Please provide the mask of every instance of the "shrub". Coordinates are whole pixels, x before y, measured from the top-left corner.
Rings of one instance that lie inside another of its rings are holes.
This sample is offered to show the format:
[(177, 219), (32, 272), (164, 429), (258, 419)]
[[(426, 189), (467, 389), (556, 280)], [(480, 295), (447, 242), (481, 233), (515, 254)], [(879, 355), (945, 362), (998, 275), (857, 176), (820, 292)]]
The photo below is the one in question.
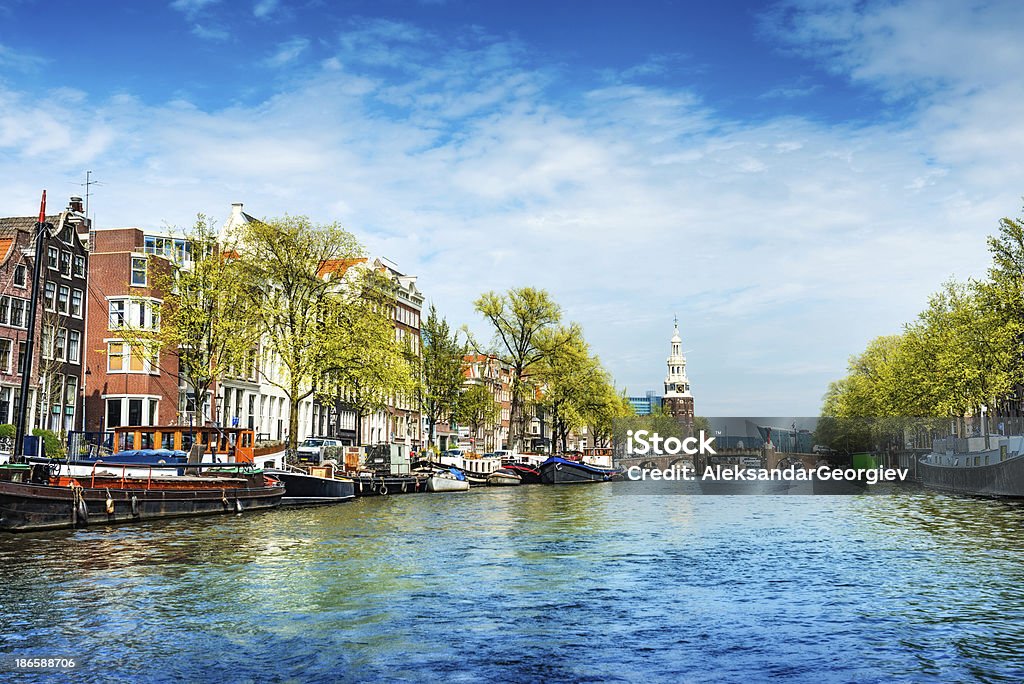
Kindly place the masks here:
[(32, 434), (41, 437), (44, 444), (45, 453), (48, 458), (63, 458), (66, 453), (65, 446), (60, 438), (52, 431), (41, 429), (33, 429)]
[(16, 435), (16, 427), (11, 424), (0, 424), (0, 439), (14, 439)]

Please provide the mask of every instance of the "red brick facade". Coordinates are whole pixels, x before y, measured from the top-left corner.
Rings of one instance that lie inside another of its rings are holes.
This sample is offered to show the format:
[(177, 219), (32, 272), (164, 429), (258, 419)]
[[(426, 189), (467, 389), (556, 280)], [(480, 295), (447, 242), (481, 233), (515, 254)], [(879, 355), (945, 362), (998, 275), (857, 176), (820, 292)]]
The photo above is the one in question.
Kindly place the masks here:
[(153, 287), (153, 276), (161, 269), (169, 269), (169, 264), (162, 258), (146, 254), (143, 231), (133, 228), (93, 231), (90, 235), (91, 249), (89, 268), (88, 324), (86, 362), (86, 421), (88, 430), (108, 430), (119, 425), (140, 425), (174, 424), (178, 422), (178, 361), (174, 353), (163, 353), (154, 360), (125, 345), (113, 328), (123, 315), (134, 326), (155, 324), (153, 306), (162, 302), (163, 293)]

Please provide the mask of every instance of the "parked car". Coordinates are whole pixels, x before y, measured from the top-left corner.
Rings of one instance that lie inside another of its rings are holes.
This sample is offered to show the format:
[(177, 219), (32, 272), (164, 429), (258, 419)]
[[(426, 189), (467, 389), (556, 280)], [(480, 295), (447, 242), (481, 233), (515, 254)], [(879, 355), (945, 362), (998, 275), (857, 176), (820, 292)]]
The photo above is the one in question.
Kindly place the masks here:
[(832, 449), (825, 445), (813, 445), (813, 453), (826, 455), (832, 453)]
[(311, 437), (302, 442), (297, 448), (297, 458), (299, 462), (319, 464), (323, 459), (325, 448), (329, 447), (342, 446), (342, 442), (337, 439), (322, 437)]

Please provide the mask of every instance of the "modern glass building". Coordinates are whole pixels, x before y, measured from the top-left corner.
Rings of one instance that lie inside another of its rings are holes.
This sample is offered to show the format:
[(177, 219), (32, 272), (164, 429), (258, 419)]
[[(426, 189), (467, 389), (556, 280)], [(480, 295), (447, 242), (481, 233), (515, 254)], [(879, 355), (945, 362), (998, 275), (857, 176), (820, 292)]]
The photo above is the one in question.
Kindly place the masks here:
[(662, 408), (662, 397), (658, 395), (653, 391), (648, 390), (644, 396), (636, 397), (628, 397), (629, 402), (638, 416), (650, 415), (657, 409)]

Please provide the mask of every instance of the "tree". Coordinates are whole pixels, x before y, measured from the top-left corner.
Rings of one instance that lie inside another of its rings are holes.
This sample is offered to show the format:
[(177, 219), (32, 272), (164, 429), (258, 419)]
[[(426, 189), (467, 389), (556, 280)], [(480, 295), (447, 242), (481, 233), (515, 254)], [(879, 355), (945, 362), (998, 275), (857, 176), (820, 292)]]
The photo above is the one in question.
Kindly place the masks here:
[(500, 405), (495, 400), (489, 388), (480, 384), (472, 384), (466, 388), (458, 402), (456, 413), (456, 418), (459, 423), (468, 426), (475, 440), (480, 437), (481, 431), (489, 425), (494, 423), (500, 415)]
[(216, 229), (206, 217), (200, 214), (192, 228), (183, 235), (190, 248), (191, 259), (165, 260), (151, 257), (147, 269), (150, 292), (163, 298), (162, 304), (154, 307), (147, 298), (132, 298), (119, 314), (120, 324), (113, 327), (123, 341), (122, 358), (123, 363), (151, 364), (166, 372), (172, 369), (166, 361), (172, 358), (177, 360), (176, 372), (195, 398), (194, 410), (202, 416), (205, 400), (214, 384), (229, 374), (255, 365), (256, 331), (252, 307), (254, 303), (248, 298), (244, 270), (237, 258), (234, 245), (219, 245)]
[(527, 393), (531, 387), (530, 376), (536, 369), (536, 365), (566, 341), (564, 337), (542, 335), (557, 325), (561, 319), (561, 309), (550, 297), (546, 291), (527, 287), (509, 290), (504, 296), (491, 292), (485, 293), (474, 303), (476, 310), (486, 318), (494, 330), (494, 355), (511, 369), (510, 444), (514, 451), (520, 448), (524, 431), (524, 404), (529, 400)]
[(1003, 333), (1008, 346), (1006, 362), (1010, 383), (1020, 389), (1024, 384), (1024, 220), (1004, 218), (1000, 221), (998, 234), (988, 238), (988, 246), (993, 260), (988, 272), (988, 280), (980, 285), (981, 297), (992, 312), (995, 323)]
[(433, 445), (436, 424), (444, 420), (450, 421), (457, 407), (457, 403), (463, 387), (464, 357), (467, 351), (466, 345), (459, 343), (455, 332), (451, 331), (446, 320), (438, 316), (435, 307), (431, 305), (426, 319), (421, 329), (421, 336), (423, 352), (422, 361), (423, 404), (428, 424), (428, 444)]
[(536, 378), (542, 386), (543, 404), (552, 417), (552, 432), (556, 441), (560, 441), (562, 450), (566, 450), (568, 433), (587, 424), (588, 420), (604, 407), (610, 390), (614, 392), (610, 379), (597, 357), (592, 355), (579, 326), (574, 324), (567, 327), (551, 328), (541, 331), (538, 336), (538, 344), (542, 348), (550, 350), (537, 364)]
[(270, 373), (261, 368), (264, 379), (283, 390), (289, 402), (288, 448), (294, 450), (297, 444), (299, 411), (300, 402), (313, 394), (325, 370), (343, 367), (336, 357), (344, 346), (336, 339), (341, 332), (335, 322), (346, 318), (350, 322), (358, 321), (358, 316), (346, 315), (345, 306), (357, 306), (357, 296), (341, 297), (339, 293), (344, 266), (354, 264), (363, 254), (362, 248), (352, 235), (337, 224), (317, 226), (301, 215), (247, 223), (242, 230), (240, 244), (243, 278), (249, 303), (259, 314), (253, 317), (259, 339), (280, 365)]
[[(607, 384), (596, 399), (597, 404), (595, 410), (588, 416), (587, 425), (589, 432), (593, 435), (595, 447), (608, 447), (612, 445), (612, 441), (617, 427), (621, 427), (626, 419), (636, 414), (624, 391), (618, 392), (613, 385)], [(622, 434), (626, 434), (622, 428)]]
[(357, 443), (362, 443), (362, 417), (387, 409), (390, 401), (401, 398), (411, 403), (417, 384), (412, 371), (419, 363), (419, 356), (406, 340), (398, 341), (391, 315), (395, 305), (394, 288), (387, 276), (371, 269), (353, 269), (347, 271), (325, 307), (325, 326), (334, 332), (325, 347), (323, 358), (323, 375), (316, 390), (323, 399), (339, 399), (354, 410), (356, 415)]

